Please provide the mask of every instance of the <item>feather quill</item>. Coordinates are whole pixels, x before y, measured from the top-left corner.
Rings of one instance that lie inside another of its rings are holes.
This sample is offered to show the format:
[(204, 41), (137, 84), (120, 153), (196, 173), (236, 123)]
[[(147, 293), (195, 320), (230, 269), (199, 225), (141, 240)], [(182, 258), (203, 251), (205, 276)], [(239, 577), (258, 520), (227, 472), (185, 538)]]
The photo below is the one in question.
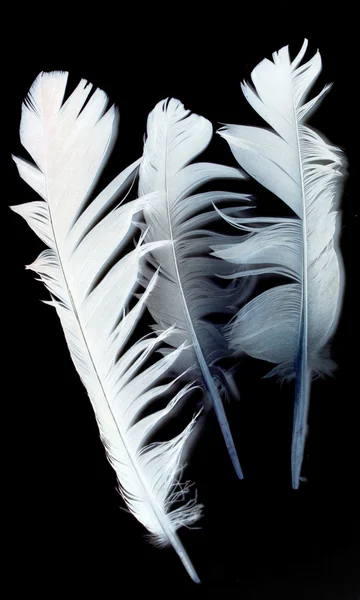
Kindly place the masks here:
[[(155, 271), (141, 297), (127, 311), (127, 306), (137, 282), (139, 264), (146, 253), (164, 245), (164, 242), (145, 243), (142, 236), (137, 246), (112, 265), (114, 254), (127, 239), (134, 215), (143, 209), (150, 199), (144, 196), (114, 207), (114, 203), (134, 178), (140, 161), (136, 161), (119, 175), (87, 206), (87, 200), (101, 172), (114, 140), (118, 118), (114, 106), (105, 112), (108, 100), (106, 94), (98, 89), (90, 96), (92, 86), (83, 80), (63, 104), (68, 73), (56, 72), (37, 76), (23, 105), (20, 131), (22, 143), (36, 164), (14, 157), (21, 176), (43, 199), (12, 207), (48, 246), (29, 268), (37, 272), (53, 298), (47, 303), (54, 306), (60, 319), (73, 361), (90, 397), (108, 458), (116, 473), (122, 495), (130, 511), (149, 531), (158, 544), (171, 543), (193, 580), (199, 582), (198, 576), (177, 534), (177, 528), (193, 524), (201, 515), (201, 507), (193, 500), (180, 503), (188, 486), (181, 486), (178, 480), (184, 446), (193, 428), (195, 419), (177, 436), (166, 442), (145, 445), (148, 435), (154, 432), (160, 422), (192, 387), (191, 383), (184, 384), (177, 393), (173, 393), (174, 381), (159, 386), (158, 381), (168, 373), (185, 350), (184, 344), (147, 367), (146, 362), (156, 348), (175, 333), (175, 327), (167, 327), (157, 336), (149, 334), (126, 349), (126, 344), (134, 330), (145, 305), (158, 283), (159, 275)], [(173, 396), (166, 407), (142, 418), (141, 414), (153, 400), (168, 391)], [(181, 506), (172, 506), (175, 501)]]
[(269, 273), (286, 276), (293, 282), (269, 289), (242, 307), (228, 327), (228, 337), (232, 349), (278, 365), (268, 374), (285, 379), (295, 378), (295, 395), (292, 452), (292, 485), (298, 489), (304, 452), (312, 375), (327, 375), (334, 366), (328, 355), (327, 346), (337, 324), (341, 303), (343, 284), (343, 275), (337, 237), (338, 196), (341, 186), (343, 158), (338, 148), (331, 146), (317, 133), (304, 123), (330, 86), (306, 102), (307, 94), (321, 71), (321, 58), (318, 51), (306, 64), (301, 64), (307, 48), (306, 39), (300, 51), (291, 63), (287, 46), (273, 54), (273, 62), (265, 59), (253, 71), (251, 76), (254, 87), (246, 83), (241, 84), (244, 96), (256, 112), (271, 126), (272, 130), (255, 127), (227, 125), (218, 132), (229, 144), (234, 156), (242, 167), (255, 179), (285, 202), (296, 216), (288, 218), (274, 217), (233, 218), (223, 214), (226, 220), (247, 233), (232, 244), (213, 246), (214, 255), (241, 266), (241, 270), (235, 276)]
[[(161, 330), (176, 325), (176, 330), (166, 340), (167, 344), (174, 349), (185, 343), (188, 347), (174, 366), (175, 373), (190, 369), (189, 375), (201, 385), (214, 410), (221, 428), (228, 451), (238, 477), (243, 477), (241, 468), (219, 391), (220, 383), (226, 376), (217, 362), (226, 356), (229, 347), (217, 327), (209, 320), (209, 316), (224, 311), (231, 301), (231, 291), (220, 288), (212, 278), (215, 272), (229, 273), (225, 263), (209, 257), (209, 245), (220, 240), (221, 236), (207, 227), (220, 218), (213, 209), (212, 202), (223, 200), (248, 200), (244, 194), (206, 191), (194, 194), (199, 187), (216, 178), (244, 179), (245, 175), (240, 170), (217, 164), (192, 162), (209, 144), (214, 130), (208, 120), (185, 109), (182, 103), (175, 99), (168, 99), (158, 103), (148, 117), (146, 142), (139, 172), (139, 195), (155, 194), (156, 198), (147, 205), (143, 212), (148, 231), (147, 239), (150, 243), (167, 242), (167, 246), (157, 246), (151, 253), (155, 266), (160, 265), (159, 278), (146, 302), (148, 309)], [(153, 274), (150, 266), (142, 268), (146, 285)]]

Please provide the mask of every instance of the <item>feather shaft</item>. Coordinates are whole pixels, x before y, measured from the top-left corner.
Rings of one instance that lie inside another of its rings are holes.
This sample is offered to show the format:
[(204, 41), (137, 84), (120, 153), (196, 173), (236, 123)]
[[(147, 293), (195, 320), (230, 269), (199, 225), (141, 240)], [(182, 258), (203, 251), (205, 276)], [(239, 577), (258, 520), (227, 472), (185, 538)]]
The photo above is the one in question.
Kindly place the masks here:
[(230, 428), (220, 395), (215, 385), (198, 339), (190, 313), (185, 295), (180, 273), (173, 234), (172, 222), (170, 210), (169, 193), (167, 187), (166, 174), (165, 177), (165, 193), (168, 216), (168, 223), (170, 234), (170, 239), (177, 282), (180, 292), (184, 313), (186, 317), (191, 342), (193, 346), (208, 397), (213, 407), (221, 429), (227, 449), (235, 471), (239, 479), (243, 479), (243, 474)]

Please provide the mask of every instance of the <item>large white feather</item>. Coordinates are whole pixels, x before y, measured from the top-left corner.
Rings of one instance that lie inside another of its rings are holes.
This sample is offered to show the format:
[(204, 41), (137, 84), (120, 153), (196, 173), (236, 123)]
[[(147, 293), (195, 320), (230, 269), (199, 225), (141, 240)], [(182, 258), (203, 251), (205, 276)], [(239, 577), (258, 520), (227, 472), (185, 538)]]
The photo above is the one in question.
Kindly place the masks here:
[(143, 197), (111, 209), (116, 198), (135, 175), (139, 160), (127, 168), (86, 207), (87, 199), (96, 182), (115, 137), (118, 115), (113, 107), (104, 113), (108, 99), (104, 92), (97, 89), (89, 99), (92, 86), (83, 80), (63, 105), (68, 73), (56, 73), (38, 75), (23, 105), (21, 123), (21, 141), (37, 165), (30, 164), (21, 158), (14, 158), (21, 176), (43, 199), (11, 208), (26, 219), (37, 235), (49, 246), (29, 268), (38, 273), (52, 295), (50, 304), (54, 306), (60, 319), (74, 364), (89, 394), (109, 460), (116, 472), (122, 494), (130, 510), (151, 533), (158, 543), (171, 543), (194, 581), (200, 581), (175, 531), (180, 527), (194, 523), (200, 516), (200, 508), (193, 500), (172, 509), (173, 502), (181, 499), (184, 489), (177, 481), (183, 449), (194, 423), (168, 442), (146, 445), (146, 440), (161, 420), (191, 388), (191, 383), (181, 388), (164, 408), (141, 419), (141, 412), (157, 397), (167, 391), (172, 391), (174, 382), (158, 385), (159, 379), (168, 372), (184, 350), (184, 344), (146, 368), (146, 361), (156, 346), (174, 334), (174, 327), (163, 330), (159, 336), (146, 336), (124, 351), (125, 346), (137, 323), (142, 310), (157, 283), (158, 276), (155, 272), (141, 298), (126, 314), (126, 308), (137, 281), (139, 260), (145, 254), (163, 243), (141, 243), (112, 266), (113, 254), (127, 238), (134, 214), (144, 208), (149, 198)]
[(309, 90), (321, 71), (321, 58), (318, 52), (306, 63), (300, 66), (307, 47), (306, 39), (297, 57), (291, 63), (287, 46), (273, 54), (273, 62), (265, 59), (251, 72), (254, 89), (244, 82), (241, 89), (249, 103), (274, 130), (228, 125), (218, 132), (227, 140), (236, 159), (249, 174), (285, 202), (295, 214), (295, 218), (268, 218), (236, 219), (223, 215), (228, 222), (249, 233), (233, 243), (214, 247), (215, 255), (236, 264), (253, 266), (251, 270), (240, 271), (237, 275), (273, 273), (290, 277), (294, 282), (273, 288), (259, 295), (241, 309), (228, 330), (230, 345), (237, 351), (243, 351), (254, 357), (278, 364), (270, 373), (285, 378), (296, 377), (292, 454), (292, 487), (297, 488), (299, 484), (306, 434), (311, 380), (312, 374), (324, 374), (331, 371), (333, 364), (328, 355), (326, 346), (336, 327), (341, 302), (343, 277), (337, 242), (337, 200), (342, 174), (342, 160), (339, 149), (331, 146), (317, 133), (303, 123), (328, 87), (310, 101), (305, 102)]
[[(206, 191), (193, 195), (195, 190), (215, 178), (230, 178), (243, 179), (244, 175), (240, 170), (217, 164), (203, 163), (189, 163), (208, 146), (213, 134), (213, 128), (209, 120), (187, 111), (179, 100), (169, 99), (158, 103), (148, 117), (147, 136), (139, 176), (139, 195), (155, 193), (156, 197), (144, 208), (144, 217), (149, 230), (147, 238), (152, 244), (164, 240), (170, 245), (158, 247), (151, 252), (155, 265), (160, 265), (159, 278), (146, 302), (151, 314), (161, 329), (176, 325), (176, 331), (166, 339), (169, 346), (176, 348), (185, 343), (189, 346), (174, 366), (176, 373), (191, 368), (190, 375), (200, 383), (214, 408), (231, 458), (238, 476), (242, 479), (242, 472), (219, 392), (219, 381), (225, 377), (217, 362), (226, 355), (228, 348), (226, 341), (209, 317), (225, 310), (231, 301), (231, 291), (219, 287), (212, 278), (215, 272), (225, 273), (229, 271), (224, 262), (209, 257), (209, 246), (221, 239), (220, 235), (205, 228), (220, 217), (213, 209), (212, 202), (220, 200), (248, 199), (242, 194)], [(146, 283), (151, 277), (153, 272), (150, 267), (142, 269)]]

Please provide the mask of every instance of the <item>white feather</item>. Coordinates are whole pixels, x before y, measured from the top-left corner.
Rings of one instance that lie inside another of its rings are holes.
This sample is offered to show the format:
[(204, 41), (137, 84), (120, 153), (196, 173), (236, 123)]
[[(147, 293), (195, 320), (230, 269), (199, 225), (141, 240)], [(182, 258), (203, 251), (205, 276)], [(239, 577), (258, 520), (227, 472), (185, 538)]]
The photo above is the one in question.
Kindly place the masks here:
[(68, 73), (56, 73), (38, 75), (23, 105), (21, 123), (21, 141), (37, 165), (32, 165), (19, 158), (14, 158), (22, 178), (44, 199), (11, 208), (24, 217), (35, 232), (49, 247), (28, 267), (38, 273), (52, 295), (50, 304), (54, 306), (60, 319), (73, 361), (90, 397), (109, 460), (116, 472), (122, 494), (130, 510), (151, 533), (158, 544), (171, 543), (194, 581), (200, 581), (175, 531), (180, 527), (190, 525), (200, 517), (201, 508), (193, 500), (172, 509), (173, 502), (179, 500), (187, 489), (178, 482), (182, 451), (193, 427), (194, 419), (179, 435), (167, 442), (146, 445), (147, 436), (191, 388), (191, 383), (184, 386), (162, 410), (141, 418), (141, 413), (154, 399), (173, 387), (174, 381), (166, 385), (156, 384), (168, 372), (185, 349), (183, 344), (147, 368), (146, 360), (160, 343), (174, 335), (174, 327), (165, 328), (159, 336), (146, 336), (125, 351), (125, 345), (137, 324), (142, 310), (158, 281), (158, 273), (154, 274), (141, 298), (126, 314), (127, 305), (137, 281), (139, 262), (142, 256), (164, 243), (142, 243), (115, 263), (98, 282), (99, 275), (127, 236), (134, 215), (145, 207), (150, 197), (142, 197), (111, 209), (114, 202), (135, 175), (139, 160), (127, 168), (86, 207), (86, 201), (98, 178), (114, 139), (117, 126), (117, 116), (114, 106), (104, 113), (108, 98), (103, 91), (96, 89), (86, 105), (92, 86), (82, 80), (63, 105)]
[(284, 378), (296, 377), (292, 456), (292, 479), (294, 488), (298, 488), (304, 450), (310, 392), (310, 383), (313, 373), (323, 374), (329, 372), (334, 365), (327, 355), (326, 346), (337, 324), (341, 302), (343, 279), (336, 234), (337, 220), (337, 200), (342, 174), (342, 159), (339, 149), (331, 146), (318, 134), (305, 125), (304, 121), (328, 87), (310, 101), (305, 102), (306, 96), (321, 70), (321, 58), (318, 52), (306, 64), (300, 65), (307, 47), (306, 39), (294, 62), (290, 62), (288, 46), (273, 54), (273, 63), (265, 58), (252, 72), (253, 88), (244, 82), (242, 89), (247, 100), (256, 111), (275, 130), (228, 125), (218, 132), (226, 140), (239, 164), (255, 179), (284, 201), (297, 216), (293, 218), (224, 218), (248, 234), (231, 244), (213, 247), (215, 255), (236, 264), (254, 266), (244, 274), (259, 274), (269, 272), (290, 277), (295, 282), (267, 290), (242, 308), (228, 329), (230, 344), (238, 352), (244, 351), (251, 356), (278, 364), (269, 374), (277, 374)]
[[(188, 164), (206, 148), (212, 137), (213, 131), (211, 123), (203, 117), (190, 113), (178, 100), (168, 99), (158, 103), (148, 117), (147, 136), (139, 176), (139, 195), (148, 194), (155, 195), (144, 210), (145, 223), (149, 229), (147, 239), (153, 243), (167, 241), (169, 245), (158, 247), (151, 253), (156, 265), (161, 265), (159, 279), (146, 303), (154, 319), (162, 329), (176, 325), (176, 332), (167, 338), (167, 343), (174, 349), (185, 343), (189, 346), (175, 366), (175, 373), (191, 368), (190, 376), (195, 378), (203, 388), (215, 411), (231, 458), (238, 476), (242, 479), (242, 472), (218, 388), (217, 381), (224, 376), (217, 362), (226, 355), (228, 348), (226, 341), (208, 317), (225, 310), (231, 302), (230, 290), (222, 289), (211, 279), (215, 272), (228, 273), (227, 264), (209, 257), (210, 244), (220, 240), (220, 235), (208, 230), (207, 226), (220, 217), (211, 206), (214, 200), (237, 199), (247, 200), (247, 196), (225, 192), (205, 192), (192, 194), (198, 187), (216, 178), (229, 178), (244, 179), (244, 174), (240, 170), (221, 165), (205, 163)], [(141, 271), (147, 284), (154, 272), (148, 267)]]

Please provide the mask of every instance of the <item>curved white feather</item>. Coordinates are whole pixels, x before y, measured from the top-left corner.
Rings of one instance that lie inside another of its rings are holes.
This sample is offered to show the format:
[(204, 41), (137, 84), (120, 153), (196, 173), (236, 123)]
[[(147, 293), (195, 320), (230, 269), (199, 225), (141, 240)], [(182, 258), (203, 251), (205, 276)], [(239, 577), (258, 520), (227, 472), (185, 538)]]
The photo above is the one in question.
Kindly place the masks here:
[(67, 80), (67, 73), (40, 74), (35, 81), (23, 106), (21, 124), (21, 141), (36, 163), (32, 165), (19, 158), (15, 158), (21, 177), (45, 199), (13, 207), (49, 247), (28, 267), (37, 272), (52, 295), (51, 301), (61, 321), (74, 364), (89, 394), (109, 460), (116, 472), (122, 494), (130, 510), (151, 533), (158, 544), (171, 543), (194, 581), (199, 579), (176, 533), (180, 526), (193, 524), (199, 517), (201, 509), (193, 500), (172, 509), (173, 502), (185, 491), (178, 481), (182, 451), (194, 425), (194, 420), (179, 435), (167, 442), (146, 445), (147, 436), (191, 388), (190, 384), (185, 385), (162, 410), (142, 418), (141, 413), (154, 399), (173, 387), (174, 381), (166, 385), (158, 385), (158, 381), (170, 370), (184, 350), (184, 344), (146, 368), (146, 361), (156, 347), (174, 334), (174, 328), (167, 328), (157, 337), (149, 335), (124, 351), (125, 346), (137, 323), (143, 307), (157, 284), (158, 274), (154, 274), (141, 298), (126, 314), (126, 308), (137, 281), (139, 262), (142, 256), (164, 243), (141, 243), (111, 266), (112, 256), (127, 236), (134, 215), (144, 208), (149, 198), (143, 197), (111, 209), (112, 203), (136, 174), (139, 160), (126, 169), (86, 207), (86, 201), (101, 171), (116, 134), (117, 116), (114, 106), (104, 113), (108, 98), (103, 91), (97, 89), (89, 99), (92, 86), (83, 80), (63, 105), (63, 101)]
[[(167, 343), (174, 348), (185, 342), (189, 346), (175, 366), (176, 373), (191, 368), (189, 375), (201, 384), (216, 413), (232, 461), (239, 478), (243, 477), (242, 472), (216, 381), (224, 375), (216, 363), (227, 354), (228, 346), (220, 331), (207, 317), (226, 310), (231, 301), (229, 290), (221, 289), (212, 279), (214, 272), (227, 273), (226, 263), (208, 257), (210, 244), (220, 240), (221, 236), (206, 228), (221, 217), (213, 209), (212, 202), (228, 199), (247, 199), (246, 195), (223, 192), (205, 192), (192, 194), (198, 187), (216, 178), (228, 178), (243, 179), (244, 175), (240, 170), (221, 165), (205, 163), (188, 164), (206, 148), (212, 138), (213, 128), (208, 120), (185, 109), (181, 102), (172, 98), (158, 103), (148, 117), (146, 142), (139, 174), (139, 194), (155, 195), (142, 212), (149, 230), (147, 238), (150, 242), (168, 241), (169, 245), (157, 248), (151, 252), (156, 264), (161, 265), (159, 279), (147, 301), (147, 305), (154, 319), (162, 328), (176, 325), (176, 331), (167, 339)], [(149, 268), (142, 268), (145, 281), (149, 281), (153, 271)]]
[(243, 93), (250, 104), (275, 132), (260, 128), (227, 125), (218, 132), (226, 139), (237, 161), (250, 175), (284, 201), (296, 213), (294, 218), (248, 219), (223, 217), (248, 233), (233, 244), (213, 247), (215, 255), (236, 264), (256, 266), (247, 274), (258, 274), (269, 272), (290, 277), (295, 282), (265, 291), (242, 308), (228, 330), (230, 342), (234, 349), (277, 364), (270, 374), (296, 378), (292, 457), (292, 473), (293, 487), (298, 488), (304, 449), (310, 391), (311, 374), (329, 372), (333, 365), (326, 352), (326, 346), (337, 324), (341, 302), (343, 279), (336, 233), (337, 213), (337, 200), (342, 174), (342, 158), (339, 149), (331, 146), (303, 122), (329, 86), (314, 98), (305, 103), (306, 96), (321, 70), (321, 59), (318, 51), (307, 63), (300, 65), (307, 47), (306, 39), (298, 56), (291, 63), (287, 46), (273, 54), (273, 63), (265, 58), (252, 72), (253, 88), (246, 83), (242, 84)]

